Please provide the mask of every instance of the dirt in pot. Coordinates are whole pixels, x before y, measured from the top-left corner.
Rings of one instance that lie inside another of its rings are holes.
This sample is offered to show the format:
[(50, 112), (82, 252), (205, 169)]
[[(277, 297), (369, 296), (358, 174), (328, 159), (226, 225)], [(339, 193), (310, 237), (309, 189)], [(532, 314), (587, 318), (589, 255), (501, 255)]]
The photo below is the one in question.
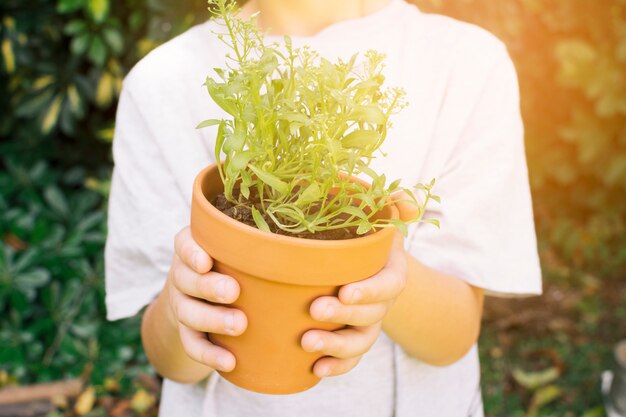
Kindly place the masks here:
[[(272, 232), (277, 234), (300, 238), (322, 240), (343, 240), (361, 237), (356, 232), (356, 228), (350, 228), (331, 230), (313, 233), (308, 232), (295, 234), (278, 229), (269, 216), (263, 215)], [(256, 228), (251, 211), (248, 207), (234, 204), (226, 199), (223, 193), (220, 193), (210, 201), (212, 205), (225, 214), (234, 219)], [(249, 198), (257, 208), (260, 208), (260, 201), (256, 190), (251, 189)], [(237, 200), (239, 196), (239, 189), (234, 189), (233, 195)]]

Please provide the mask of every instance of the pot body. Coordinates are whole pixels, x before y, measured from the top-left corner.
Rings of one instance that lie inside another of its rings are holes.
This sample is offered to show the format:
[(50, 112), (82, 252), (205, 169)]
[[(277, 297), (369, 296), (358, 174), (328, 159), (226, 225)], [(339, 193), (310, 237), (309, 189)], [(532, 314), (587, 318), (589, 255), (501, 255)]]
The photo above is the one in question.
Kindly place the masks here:
[[(303, 351), (300, 344), (301, 336), (310, 329), (337, 330), (340, 326), (313, 320), (309, 313), (310, 304), (317, 298), (324, 295), (336, 295), (340, 286), (368, 278), (383, 268), (386, 263), (396, 231), (392, 228), (386, 228), (369, 235), (353, 239), (337, 241), (324, 241), (296, 238), (268, 233), (234, 220), (212, 206), (209, 201), (223, 190), (216, 164), (208, 167), (197, 176), (194, 184), (191, 215), (191, 229), (194, 240), (214, 259), (214, 270), (232, 276), (240, 284), (240, 298), (231, 306), (242, 310), (248, 317), (248, 327), (242, 335), (236, 337), (213, 334), (208, 335), (211, 341), (231, 351), (236, 358), (237, 364), (232, 372), (219, 372), (224, 378), (245, 389), (266, 394), (289, 394), (304, 391), (320, 381), (312, 372), (313, 365), (322, 355)], [(388, 206), (381, 215), (397, 219), (398, 213), (394, 206)]]

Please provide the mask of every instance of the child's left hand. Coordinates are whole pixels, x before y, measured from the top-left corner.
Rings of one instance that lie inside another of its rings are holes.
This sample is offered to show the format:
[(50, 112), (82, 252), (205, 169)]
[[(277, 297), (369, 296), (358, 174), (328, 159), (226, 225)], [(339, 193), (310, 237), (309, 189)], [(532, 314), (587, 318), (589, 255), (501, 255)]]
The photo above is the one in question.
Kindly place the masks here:
[(310, 352), (318, 352), (330, 356), (319, 359), (314, 366), (314, 373), (319, 377), (334, 376), (346, 373), (355, 367), (363, 356), (372, 346), (380, 333), (383, 319), (396, 299), (406, 286), (407, 262), (400, 233), (398, 232), (388, 262), (382, 270), (370, 278), (344, 286), (340, 289), (338, 297), (326, 296), (317, 299), (311, 304), (310, 313), (315, 320), (348, 325), (348, 327), (337, 331), (310, 330), (303, 335), (301, 342), (303, 349)]

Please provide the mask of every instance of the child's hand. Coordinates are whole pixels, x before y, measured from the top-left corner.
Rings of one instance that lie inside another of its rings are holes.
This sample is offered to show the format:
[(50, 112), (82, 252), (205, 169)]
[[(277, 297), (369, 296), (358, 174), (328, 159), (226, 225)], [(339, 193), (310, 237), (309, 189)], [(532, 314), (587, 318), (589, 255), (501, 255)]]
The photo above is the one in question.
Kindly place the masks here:
[(387, 264), (379, 273), (365, 280), (343, 286), (340, 290), (338, 297), (327, 296), (316, 299), (312, 304), (310, 310), (311, 316), (316, 320), (348, 325), (347, 328), (332, 332), (320, 330), (311, 330), (305, 333), (300, 341), (305, 351), (318, 352), (330, 356), (319, 359), (314, 366), (314, 372), (318, 377), (335, 376), (348, 372), (357, 365), (362, 355), (368, 351), (376, 340), (381, 330), (382, 321), (393, 303), (403, 290), (406, 282), (407, 264), (401, 236), (398, 232)]
[(175, 241), (175, 254), (168, 278), (167, 288), (172, 315), (178, 326), (181, 341), (188, 356), (201, 363), (222, 371), (231, 371), (235, 366), (235, 358), (232, 353), (211, 343), (207, 338), (206, 333), (224, 334), (233, 336), (242, 334), (247, 326), (247, 318), (241, 310), (209, 304), (205, 300), (213, 303), (226, 304), (233, 303), (239, 296), (239, 284), (232, 277), (211, 271), (213, 260), (193, 239), (188, 227), (177, 234)]

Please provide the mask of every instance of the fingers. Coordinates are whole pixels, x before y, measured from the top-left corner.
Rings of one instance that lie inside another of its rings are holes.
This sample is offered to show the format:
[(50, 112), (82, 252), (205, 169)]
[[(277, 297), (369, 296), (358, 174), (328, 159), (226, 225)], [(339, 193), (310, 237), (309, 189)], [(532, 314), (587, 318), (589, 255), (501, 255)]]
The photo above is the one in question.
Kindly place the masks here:
[(175, 290), (171, 296), (172, 308), (178, 321), (190, 329), (202, 332), (221, 334), (234, 336), (242, 334), (245, 330), (247, 326), (247, 318), (243, 312), (236, 309), (212, 305), (200, 300), (188, 296)]
[(359, 362), (362, 356), (353, 358), (343, 359), (328, 357), (320, 358), (314, 365), (313, 371), (317, 377), (321, 378), (331, 376), (336, 376), (347, 373), (355, 367)]
[(185, 227), (175, 236), (175, 253), (184, 263), (198, 273), (206, 273), (210, 271), (213, 265), (213, 262), (210, 256), (196, 243), (191, 234), (191, 231), (189, 227)]
[(318, 352), (322, 354), (342, 359), (354, 358), (362, 355), (368, 351), (374, 343), (380, 331), (380, 323), (375, 325), (362, 327), (350, 327), (332, 332), (320, 330), (311, 330), (306, 332), (301, 339), (301, 344), (304, 350), (310, 352)]
[(179, 334), (184, 349), (188, 356), (194, 360), (218, 370), (228, 372), (234, 369), (236, 361), (234, 355), (227, 350), (213, 344), (207, 339), (206, 333), (193, 330), (183, 325), (179, 325)]
[(406, 284), (406, 280), (407, 262), (405, 253), (400, 243), (396, 240), (388, 261), (385, 267), (379, 272), (370, 278), (354, 283), (343, 286), (339, 292), (339, 300), (345, 304), (369, 304), (389, 301), (395, 299), (402, 291)]
[(374, 304), (356, 305), (344, 305), (338, 298), (330, 296), (325, 296), (317, 299), (311, 304), (310, 313), (313, 319), (320, 321), (349, 325), (354, 326), (366, 326), (371, 325), (382, 320), (386, 314), (388, 309), (388, 303), (384, 302)]
[(236, 280), (229, 276), (215, 272), (210, 272), (203, 274), (199, 274), (182, 262), (178, 262), (172, 270), (173, 283), (176, 288), (181, 292), (192, 297), (204, 299), (215, 303), (228, 304), (233, 303), (239, 296), (240, 288)]

